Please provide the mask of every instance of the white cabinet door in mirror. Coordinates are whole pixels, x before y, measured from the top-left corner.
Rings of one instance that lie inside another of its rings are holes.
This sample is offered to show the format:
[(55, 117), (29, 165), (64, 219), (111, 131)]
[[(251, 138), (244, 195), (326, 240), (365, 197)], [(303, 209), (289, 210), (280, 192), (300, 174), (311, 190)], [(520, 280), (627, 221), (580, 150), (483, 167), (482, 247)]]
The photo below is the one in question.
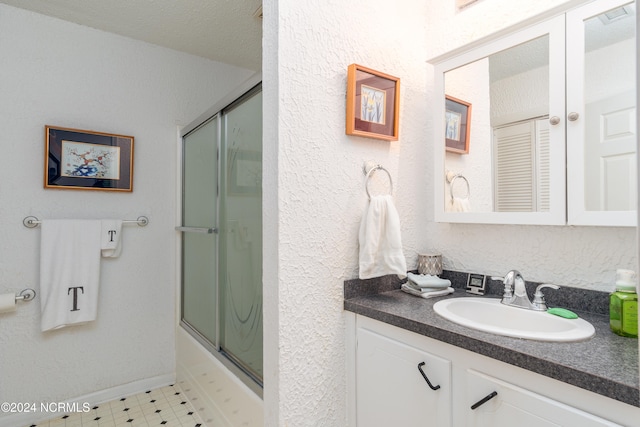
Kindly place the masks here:
[(600, 0), (567, 13), (567, 87), (567, 113), (571, 115), (567, 124), (567, 137), (568, 223), (575, 225), (600, 225), (635, 226), (637, 203), (636, 128), (636, 81), (635, 4), (624, 0)]
[(565, 117), (564, 15), (529, 27), (440, 60), (435, 66), (435, 117), (446, 117), (441, 126), (435, 126), (435, 142), (435, 216), (437, 221), (448, 222), (519, 224), (566, 224), (565, 187), (565, 120), (551, 120)]

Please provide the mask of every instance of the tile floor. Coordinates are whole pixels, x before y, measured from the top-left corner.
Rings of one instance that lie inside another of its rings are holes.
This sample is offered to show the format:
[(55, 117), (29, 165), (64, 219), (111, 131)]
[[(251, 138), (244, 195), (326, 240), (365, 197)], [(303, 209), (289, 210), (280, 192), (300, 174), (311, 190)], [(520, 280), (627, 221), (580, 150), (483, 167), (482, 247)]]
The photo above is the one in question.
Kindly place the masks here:
[(176, 385), (180, 386), (200, 417), (204, 421), (203, 426), (214, 427), (264, 427), (264, 418), (262, 400), (256, 397), (251, 398), (246, 394), (251, 392), (245, 391), (228, 376), (221, 375), (212, 365), (207, 370), (199, 375), (197, 379), (179, 381)]
[(93, 406), (90, 411), (71, 413), (24, 427), (150, 427), (154, 426), (163, 427), (206, 427), (178, 384), (149, 391)]

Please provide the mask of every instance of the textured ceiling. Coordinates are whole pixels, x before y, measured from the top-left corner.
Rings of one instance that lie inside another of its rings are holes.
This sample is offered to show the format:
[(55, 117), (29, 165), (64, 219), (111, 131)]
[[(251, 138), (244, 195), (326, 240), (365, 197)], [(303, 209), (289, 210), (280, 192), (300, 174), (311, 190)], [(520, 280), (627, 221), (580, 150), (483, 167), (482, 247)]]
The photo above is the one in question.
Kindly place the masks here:
[(262, 19), (255, 15), (261, 5), (261, 0), (83, 0), (0, 0), (3, 3), (79, 24), (226, 63), (258, 71), (261, 67), (261, 55)]

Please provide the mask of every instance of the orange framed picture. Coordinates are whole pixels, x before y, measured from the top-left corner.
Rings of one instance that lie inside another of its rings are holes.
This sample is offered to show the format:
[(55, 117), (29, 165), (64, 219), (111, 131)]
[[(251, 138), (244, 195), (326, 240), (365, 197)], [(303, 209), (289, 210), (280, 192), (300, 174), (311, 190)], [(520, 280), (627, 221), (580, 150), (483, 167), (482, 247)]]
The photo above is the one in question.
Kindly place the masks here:
[(462, 154), (469, 154), (469, 147), (471, 116), (471, 104), (451, 96), (445, 95), (445, 143), (446, 151)]
[(346, 134), (392, 141), (398, 140), (399, 118), (399, 101), (400, 79), (396, 77), (355, 64), (351, 64), (348, 69), (346, 119)]

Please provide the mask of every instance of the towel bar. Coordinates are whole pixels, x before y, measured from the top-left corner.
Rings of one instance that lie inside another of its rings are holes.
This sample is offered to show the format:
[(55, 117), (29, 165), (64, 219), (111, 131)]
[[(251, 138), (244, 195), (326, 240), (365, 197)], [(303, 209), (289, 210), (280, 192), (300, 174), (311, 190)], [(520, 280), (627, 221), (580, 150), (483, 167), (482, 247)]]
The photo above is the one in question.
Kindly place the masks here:
[(176, 232), (177, 231), (186, 232), (194, 232), (210, 234), (218, 233), (218, 229), (214, 227), (198, 227), (182, 226), (179, 226), (175, 227)]
[[(23, 219), (23, 225), (28, 228), (34, 228), (39, 226), (42, 222), (36, 217), (32, 216), (28, 216)], [(145, 216), (140, 216), (135, 220), (123, 220), (122, 222), (125, 224), (136, 224), (142, 227), (148, 225), (149, 219)]]

